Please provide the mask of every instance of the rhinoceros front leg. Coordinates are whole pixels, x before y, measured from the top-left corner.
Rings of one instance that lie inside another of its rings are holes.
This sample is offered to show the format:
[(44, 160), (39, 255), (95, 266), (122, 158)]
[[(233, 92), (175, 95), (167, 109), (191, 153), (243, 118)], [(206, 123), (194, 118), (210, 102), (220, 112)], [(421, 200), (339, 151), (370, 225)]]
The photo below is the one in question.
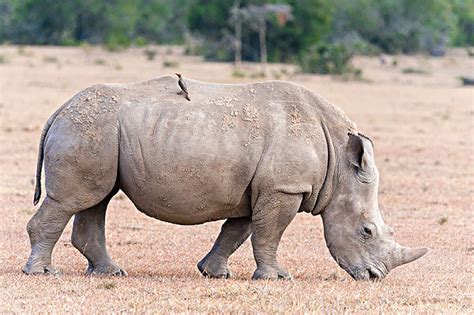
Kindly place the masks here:
[(198, 269), (205, 277), (218, 278), (229, 278), (231, 274), (227, 266), (228, 259), (242, 244), (251, 234), (251, 229), (252, 221), (250, 217), (246, 218), (228, 218), (221, 228), (221, 231), (212, 249), (198, 264)]
[(252, 219), (252, 235), (251, 239), (257, 268), (253, 275), (252, 279), (256, 280), (261, 279), (284, 279), (288, 280), (292, 279), (291, 275), (277, 263), (277, 249), (283, 233), (295, 216), (300, 206), (302, 199), (302, 195), (275, 193), (274, 194), (260, 195), (254, 207)]
[(111, 197), (111, 195), (97, 205), (86, 210), (80, 212), (75, 215), (71, 240), (73, 245), (87, 258), (89, 265), (86, 273), (91, 275), (100, 274), (104, 274), (121, 276), (125, 276), (128, 274), (114, 262), (109, 255), (106, 248), (105, 233), (105, 221), (106, 209)]

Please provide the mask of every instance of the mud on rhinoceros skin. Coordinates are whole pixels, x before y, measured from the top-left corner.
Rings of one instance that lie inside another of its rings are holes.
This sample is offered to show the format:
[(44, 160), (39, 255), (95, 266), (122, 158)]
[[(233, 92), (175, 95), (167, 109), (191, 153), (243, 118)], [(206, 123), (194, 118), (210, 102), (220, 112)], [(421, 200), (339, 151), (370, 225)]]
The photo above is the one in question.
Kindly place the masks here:
[(379, 176), (374, 159), (373, 145), (340, 110), (324, 99), (295, 84), (277, 81), (241, 85), (215, 84), (186, 79), (187, 87), (194, 97), (189, 101), (177, 94), (176, 78), (168, 76), (140, 83), (97, 85), (77, 94), (50, 117), (42, 133), (38, 160), (35, 205), (40, 199), (43, 158), (46, 178), (46, 197), (27, 225), (32, 251), (23, 271), (28, 274), (45, 274), (54, 272), (51, 262), (52, 250), (68, 221), (74, 216), (72, 244), (88, 259), (88, 274), (127, 275), (108, 255), (105, 243), (105, 215), (108, 203), (119, 190), (123, 191), (141, 212), (160, 220), (186, 225), (226, 219), (212, 249), (198, 264), (199, 272), (208, 277), (230, 277), (227, 259), (250, 236), (257, 266), (253, 279), (291, 279), (290, 275), (277, 261), (277, 248), (284, 231), (299, 211), (322, 216), (327, 245), (331, 254), (342, 268), (357, 280), (384, 278), (391, 269), (421, 257), (427, 249), (411, 249), (397, 245), (392, 236), (393, 230), (384, 223), (378, 208), (377, 193)]

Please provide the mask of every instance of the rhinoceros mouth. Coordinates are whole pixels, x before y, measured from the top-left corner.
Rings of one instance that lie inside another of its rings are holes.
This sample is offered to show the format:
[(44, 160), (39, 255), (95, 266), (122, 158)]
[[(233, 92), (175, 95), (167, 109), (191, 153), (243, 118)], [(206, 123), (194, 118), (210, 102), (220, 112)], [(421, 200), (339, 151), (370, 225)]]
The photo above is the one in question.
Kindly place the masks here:
[(378, 281), (384, 278), (385, 275), (384, 275), (379, 271), (377, 269), (369, 268), (367, 270), (369, 278), (369, 280), (374, 281)]
[(354, 266), (350, 266), (345, 260), (338, 256), (336, 256), (335, 260), (341, 268), (345, 270), (354, 280), (359, 281), (379, 281), (386, 277), (388, 273), (389, 269), (388, 269), (386, 264), (380, 261), (380, 266), (375, 263), (361, 264)]
[(376, 267), (372, 266), (368, 267), (362, 267), (346, 270), (348, 269), (345, 269), (354, 280), (359, 281), (371, 281), (376, 282), (382, 280), (386, 275), (387, 274)]

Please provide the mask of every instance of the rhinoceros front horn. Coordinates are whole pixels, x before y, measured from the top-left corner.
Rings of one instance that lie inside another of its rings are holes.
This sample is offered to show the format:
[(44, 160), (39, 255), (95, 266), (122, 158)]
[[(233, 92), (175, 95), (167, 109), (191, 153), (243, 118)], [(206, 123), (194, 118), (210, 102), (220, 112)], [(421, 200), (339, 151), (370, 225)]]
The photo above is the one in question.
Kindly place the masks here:
[(421, 257), (428, 252), (428, 249), (423, 247), (417, 248), (411, 248), (398, 245), (391, 258), (391, 267), (394, 268), (399, 266), (405, 264), (409, 263)]

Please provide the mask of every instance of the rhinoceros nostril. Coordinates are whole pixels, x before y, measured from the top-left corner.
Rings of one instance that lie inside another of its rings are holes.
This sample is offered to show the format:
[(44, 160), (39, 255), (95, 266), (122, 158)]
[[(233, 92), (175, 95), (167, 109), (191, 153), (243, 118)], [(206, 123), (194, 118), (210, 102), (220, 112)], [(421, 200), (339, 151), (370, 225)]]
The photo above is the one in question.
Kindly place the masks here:
[(377, 281), (381, 279), (381, 275), (377, 272), (376, 272), (370, 268), (368, 268), (367, 271), (369, 276), (369, 280), (376, 281)]

